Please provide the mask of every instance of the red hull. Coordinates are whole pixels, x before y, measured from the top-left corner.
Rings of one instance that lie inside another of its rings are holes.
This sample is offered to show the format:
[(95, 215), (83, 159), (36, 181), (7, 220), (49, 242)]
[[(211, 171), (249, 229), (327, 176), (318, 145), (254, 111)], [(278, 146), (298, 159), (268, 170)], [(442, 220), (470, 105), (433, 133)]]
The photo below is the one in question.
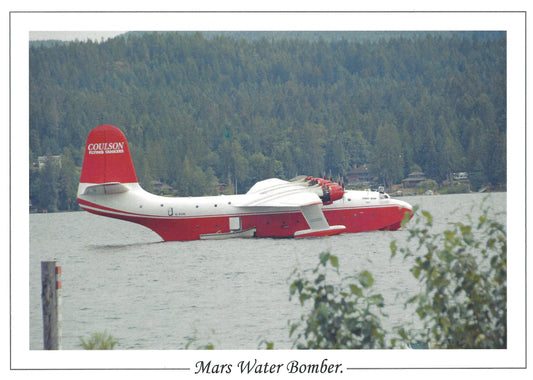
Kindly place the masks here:
[[(166, 241), (183, 241), (200, 239), (200, 235), (230, 232), (229, 217), (240, 217), (242, 229), (256, 228), (256, 237), (293, 237), (296, 231), (307, 230), (309, 226), (301, 212), (295, 211), (268, 213), (238, 213), (221, 215), (190, 217), (162, 217), (128, 213), (101, 206), (93, 203), (78, 199), (81, 206), (87, 211), (96, 214), (128, 221), (148, 227), (159, 235)], [(324, 214), (330, 226), (337, 225), (343, 225), (347, 228), (341, 232), (352, 233), (379, 230), (397, 230), (400, 226), (405, 214), (411, 212), (411, 210), (394, 205), (384, 206), (349, 208), (323, 208)]]

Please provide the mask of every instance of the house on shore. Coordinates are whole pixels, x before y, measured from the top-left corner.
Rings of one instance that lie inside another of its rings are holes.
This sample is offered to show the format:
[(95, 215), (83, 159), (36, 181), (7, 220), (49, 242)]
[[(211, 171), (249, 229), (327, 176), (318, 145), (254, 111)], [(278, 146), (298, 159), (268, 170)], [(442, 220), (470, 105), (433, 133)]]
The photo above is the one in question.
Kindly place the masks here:
[(408, 177), (402, 180), (402, 186), (404, 189), (407, 188), (411, 188), (416, 187), (419, 183), (428, 180), (423, 172), (413, 172), (408, 175)]
[(368, 164), (365, 164), (359, 167), (356, 165), (346, 174), (345, 179), (346, 185), (358, 187), (370, 187), (377, 182), (378, 178), (372, 171), (372, 167)]
[(33, 168), (36, 169), (43, 169), (47, 164), (49, 162), (56, 164), (59, 167), (61, 167), (62, 163), (61, 155), (54, 155), (50, 156), (39, 156), (37, 162), (33, 164)]
[(156, 181), (151, 181), (151, 185), (154, 193), (162, 195), (168, 194), (172, 194), (174, 190), (171, 186), (167, 184), (160, 181), (154, 180)]

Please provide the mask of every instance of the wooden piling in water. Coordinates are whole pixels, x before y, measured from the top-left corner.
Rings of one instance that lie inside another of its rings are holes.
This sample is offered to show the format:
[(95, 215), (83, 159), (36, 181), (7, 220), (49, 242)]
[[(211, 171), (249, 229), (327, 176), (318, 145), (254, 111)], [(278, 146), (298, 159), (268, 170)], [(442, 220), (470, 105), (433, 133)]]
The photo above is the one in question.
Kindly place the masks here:
[(56, 261), (41, 261), (42, 298), (43, 318), (43, 344), (45, 350), (61, 350), (62, 337), (61, 324), (62, 320), (61, 311), (61, 267), (56, 265)]

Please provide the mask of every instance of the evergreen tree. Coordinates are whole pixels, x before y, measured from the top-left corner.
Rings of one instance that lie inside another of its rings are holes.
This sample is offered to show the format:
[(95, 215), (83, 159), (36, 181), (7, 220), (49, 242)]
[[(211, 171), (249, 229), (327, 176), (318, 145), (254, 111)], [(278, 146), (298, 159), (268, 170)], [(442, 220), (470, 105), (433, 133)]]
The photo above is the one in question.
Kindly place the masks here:
[[(506, 184), (506, 39), (504, 33), (478, 33), (474, 42), (472, 33), (332, 33), (321, 39), (312, 33), (167, 33), (127, 34), (104, 42), (76, 42), (61, 44), (36, 44), (30, 46), (30, 149), (34, 157), (69, 149), (76, 166), (81, 166), (86, 136), (93, 127), (105, 123), (119, 126), (129, 139), (140, 183), (149, 190), (152, 179), (181, 186), (183, 171), (199, 178), (214, 173), (217, 182), (236, 182), (241, 193), (263, 176), (279, 176), (286, 179), (299, 175), (345, 174), (352, 166), (379, 161), (384, 181), (390, 184), (400, 180), (411, 165), (418, 163), (429, 178), (440, 182), (448, 177), (450, 170), (466, 170), (493, 184)], [(397, 132), (399, 152), (379, 133), (380, 126)], [(210, 182), (196, 180), (193, 192), (211, 194)], [(30, 182), (34, 201), (38, 180), (53, 181), (53, 177), (31, 175)], [(59, 209), (72, 207), (62, 196), (57, 205)], [(382, 159), (385, 154), (396, 154), (395, 160)], [(189, 172), (183, 168), (186, 155), (189, 161)]]
[(38, 197), (38, 202), (41, 208), (45, 209), (50, 212), (58, 211), (58, 203), (59, 183), (58, 178), (59, 172), (59, 168), (55, 160), (52, 160), (51, 155), (48, 155), (48, 159), (46, 163), (39, 173), (39, 183), (40, 185)]
[(379, 176), (382, 180), (386, 188), (390, 189), (394, 183), (397, 183), (403, 176), (403, 170), (402, 145), (397, 128), (394, 124), (383, 124), (378, 127), (376, 139), (374, 155), (374, 160)]
[(77, 194), (77, 184), (79, 180), (80, 173), (77, 171), (71, 151), (66, 147), (62, 156), (61, 157), (61, 165), (58, 178), (58, 208), (61, 210), (74, 210), (78, 208), (76, 200)]

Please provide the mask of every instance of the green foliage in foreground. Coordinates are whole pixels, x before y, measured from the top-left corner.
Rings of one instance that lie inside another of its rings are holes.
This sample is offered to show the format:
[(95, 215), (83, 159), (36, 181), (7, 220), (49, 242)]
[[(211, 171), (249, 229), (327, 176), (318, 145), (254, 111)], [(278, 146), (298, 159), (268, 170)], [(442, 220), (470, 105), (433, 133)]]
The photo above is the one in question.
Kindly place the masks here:
[(507, 262), (506, 258), (507, 248), (506, 230), (503, 225), (489, 218), (486, 209), (475, 224), (451, 223), (450, 227), (442, 233), (431, 233), (429, 229), (433, 223), (432, 217), (428, 212), (422, 211), (422, 216), (425, 220), (425, 225), (416, 224), (409, 231), (409, 241), (413, 240), (417, 243), (414, 249), (406, 246), (399, 249), (394, 241), (391, 246), (393, 257), (398, 251), (402, 253), (405, 259), (414, 258), (415, 262), (411, 272), (424, 288), (423, 292), (411, 298), (408, 302), (417, 306), (416, 311), (424, 325), (425, 329), (423, 333), (417, 335), (415, 339), (430, 343), (439, 348), (506, 348), (507, 340), (507, 286), (506, 282)]
[[(428, 212), (423, 211), (409, 230), (409, 237), (405, 247), (399, 247), (395, 240), (391, 244), (392, 258), (400, 251), (405, 258), (415, 261), (411, 271), (422, 286), (422, 292), (408, 300), (407, 304), (416, 304), (416, 311), (425, 328), (421, 331), (399, 327), (395, 332), (406, 345), (416, 342), (437, 348), (506, 348), (507, 335), (506, 288), (506, 232), (503, 225), (489, 218), (486, 210), (475, 224), (451, 223), (448, 229), (443, 232), (432, 233), (433, 218)], [(297, 348), (393, 348), (402, 342), (394, 338), (388, 343), (385, 338), (387, 332), (382, 327), (382, 321), (378, 315), (387, 316), (381, 311), (385, 304), (383, 296), (370, 292), (374, 280), (368, 271), (340, 280), (341, 285), (332, 285), (338, 281), (329, 282), (326, 271), (328, 262), (339, 276), (338, 258), (326, 252), (320, 254), (319, 264), (312, 272), (314, 279), (308, 279), (299, 272), (294, 272), (295, 279), (290, 286), (291, 297), (297, 294), (302, 306), (311, 301), (313, 307), (308, 314), (302, 316), (300, 322), (292, 325), (290, 336), (296, 335), (294, 343)], [(416, 249), (410, 244), (414, 239)]]
[(92, 333), (91, 337), (87, 341), (80, 337), (80, 345), (86, 350), (112, 350), (117, 342), (114, 337), (105, 333)]
[(363, 271), (358, 274), (347, 279), (354, 281), (345, 287), (332, 284), (338, 281), (328, 282), (327, 272), (328, 262), (336, 271), (339, 276), (339, 269), (338, 258), (324, 251), (320, 256), (320, 262), (312, 272), (315, 279), (307, 279), (303, 273), (295, 272), (296, 278), (290, 287), (291, 297), (297, 295), (303, 307), (309, 300), (313, 305), (311, 312), (306, 316), (302, 316), (300, 321), (291, 325), (290, 336), (297, 335), (294, 342), (297, 348), (318, 349), (381, 348), (385, 346), (383, 329), (378, 314), (384, 315), (381, 310), (384, 305), (383, 296), (369, 292), (374, 280), (371, 274), (367, 271)]

